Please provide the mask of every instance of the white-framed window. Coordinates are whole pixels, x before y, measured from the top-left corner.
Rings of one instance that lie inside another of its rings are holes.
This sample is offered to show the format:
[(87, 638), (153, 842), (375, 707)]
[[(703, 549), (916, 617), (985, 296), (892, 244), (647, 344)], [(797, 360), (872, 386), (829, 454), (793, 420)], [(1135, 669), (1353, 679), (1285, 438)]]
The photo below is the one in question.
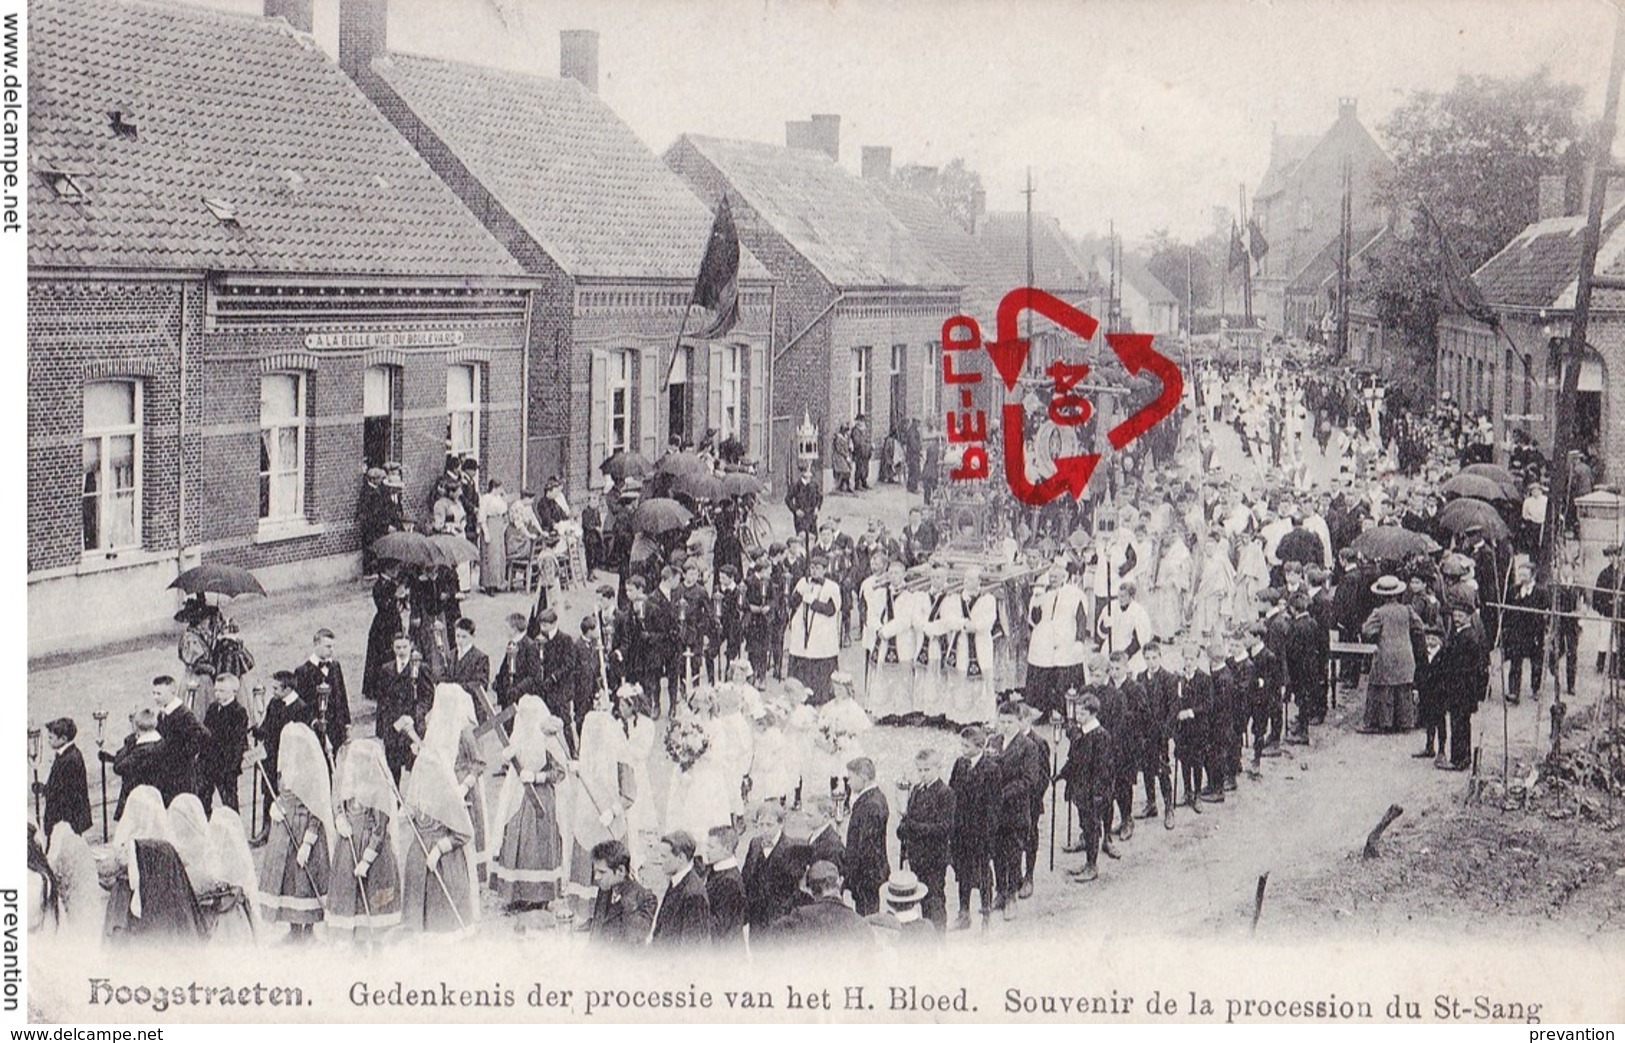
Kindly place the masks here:
[(867, 346), (853, 348), (850, 382), (851, 404), (850, 415), (853, 420), (859, 415), (868, 413), (870, 400), (871, 348)]
[(367, 467), (384, 467), (389, 461), (398, 459), (398, 441), (400, 433), (398, 402), (399, 372), (397, 367), (387, 365), (369, 366), (364, 372), (363, 405), (363, 459)]
[(607, 420), (608, 424), (607, 439), (609, 454), (631, 449), (631, 430), (632, 376), (634, 369), (634, 352), (623, 350), (610, 353), (607, 389), (608, 411)]
[(720, 438), (741, 437), (742, 400), (744, 381), (743, 376), (747, 346), (739, 344), (729, 344), (724, 347), (722, 354), (721, 411)]
[(446, 396), (448, 453), (479, 456), (480, 414), (480, 374), (478, 365), (454, 364), (447, 367), (447, 389)]
[(943, 349), (940, 341), (930, 341), (924, 354), (922, 376), (922, 413), (927, 424), (934, 423), (942, 408), (941, 399), (943, 375), (942, 366)]
[(140, 546), (141, 540), (141, 384), (135, 380), (87, 382), (84, 391), (82, 535), (83, 550), (88, 553), (102, 553)]
[(302, 517), (304, 510), (304, 468), (306, 420), (304, 375), (297, 373), (272, 373), (261, 378), (260, 419), (259, 515), (262, 520), (284, 520)]

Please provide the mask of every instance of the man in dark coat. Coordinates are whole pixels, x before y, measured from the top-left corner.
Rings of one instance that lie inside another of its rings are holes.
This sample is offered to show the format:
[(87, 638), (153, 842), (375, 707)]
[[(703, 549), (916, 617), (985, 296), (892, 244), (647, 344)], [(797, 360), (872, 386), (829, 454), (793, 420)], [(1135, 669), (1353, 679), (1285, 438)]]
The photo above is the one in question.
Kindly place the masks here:
[(694, 860), (696, 849), (694, 839), (684, 831), (676, 831), (661, 837), (659, 853), (661, 867), (668, 877), (669, 885), (661, 899), (655, 918), (651, 939), (653, 946), (680, 948), (709, 947), (712, 939), (712, 919), (705, 883), (696, 871)]
[(853, 897), (854, 907), (859, 915), (866, 916), (879, 912), (879, 890), (891, 874), (887, 843), (889, 820), (889, 804), (876, 781), (876, 771), (873, 760), (859, 756), (846, 765), (846, 780), (849, 792), (853, 795), (846, 837), (846, 859), (845, 882)]
[(1423, 653), (1417, 657), (1414, 681), (1418, 696), (1418, 723), (1424, 728), (1425, 748), (1412, 756), (1420, 758), (1448, 757), (1447, 720), (1447, 698), (1450, 679), (1443, 675), (1442, 668), (1448, 665), (1448, 660), (1441, 658), (1444, 641), (1442, 630), (1430, 627), (1423, 630)]
[(591, 943), (640, 949), (648, 943), (659, 902), (655, 895), (636, 881), (631, 873), (629, 852), (621, 841), (609, 840), (597, 843), (592, 849), (593, 881), (598, 889), (589, 929)]
[(213, 700), (205, 712), (203, 724), (208, 736), (200, 749), (198, 761), (199, 795), (205, 810), (211, 813), (214, 793), (218, 790), (223, 805), (238, 810), (239, 801), (238, 790), (244, 754), (248, 746), (248, 714), (240, 699), (240, 680), (226, 673), (217, 679), (213, 691)]
[(472, 620), (464, 616), (458, 620), (454, 630), (454, 645), (443, 675), (439, 678), (440, 682), (457, 684), (470, 694), (477, 716), (482, 723), (486, 715), (485, 710), (489, 703), (488, 693), (492, 677), (489, 657), (475, 645), (476, 626)]
[(815, 861), (807, 870), (806, 881), (812, 900), (797, 906), (771, 924), (762, 934), (763, 944), (795, 943), (874, 944), (873, 930), (864, 918), (847, 906), (841, 899), (842, 879), (838, 870), (833, 864), (825, 861)]
[(48, 840), (56, 822), (66, 821), (74, 832), (82, 835), (88, 832), (93, 824), (88, 793), (88, 777), (83, 757), (75, 744), (77, 725), (72, 719), (64, 717), (47, 723), (45, 729), (55, 756), (45, 784), (35, 783), (37, 793), (44, 796), (43, 833)]
[(959, 896), (956, 930), (971, 927), (970, 896), (973, 889), (980, 892), (980, 909), (985, 923), (991, 912), (994, 883), (992, 872), (993, 841), (999, 792), (997, 766), (987, 750), (988, 735), (981, 725), (970, 725), (960, 732), (963, 753), (953, 768), (949, 781), (955, 800), (955, 814), (951, 845), (951, 862), (956, 878)]
[(1526, 562), (1519, 562), (1514, 568), (1514, 576), (1506, 597), (1506, 607), (1501, 624), (1501, 642), (1503, 659), (1509, 672), (1506, 693), (1506, 701), (1517, 706), (1522, 696), (1523, 669), (1527, 661), (1530, 673), (1530, 693), (1533, 698), (1539, 700), (1544, 659), (1546, 626), (1548, 617), (1544, 614), (1551, 606), (1550, 592), (1545, 585), (1536, 583), (1532, 567)]
[(818, 861), (828, 861), (840, 871), (844, 880), (847, 874), (847, 859), (848, 853), (844, 837), (837, 825), (839, 811), (836, 797), (825, 794), (821, 794), (807, 802), (804, 813), (811, 827), (808, 842), (810, 851), (808, 864)]
[(1162, 648), (1153, 641), (1142, 652), (1145, 670), (1142, 676), (1131, 671), (1131, 665), (1119, 659), (1114, 677), (1121, 677), (1119, 682), (1129, 707), (1131, 725), (1138, 734), (1138, 746), (1147, 806), (1140, 818), (1153, 819), (1158, 818), (1157, 789), (1161, 791), (1163, 802), (1162, 815), (1165, 829), (1172, 829), (1175, 798), (1169, 752), (1170, 727), (1168, 722), (1173, 713), (1179, 678), (1163, 665)]
[(372, 592), (375, 614), (369, 629), (362, 678), (362, 695), (368, 699), (374, 699), (377, 674), (391, 659), (394, 635), (403, 632), (410, 633), (410, 620), (402, 617), (409, 610), (409, 591), (387, 576), (380, 576), (374, 583)]
[(791, 513), (795, 532), (802, 535), (810, 542), (816, 537), (819, 512), (824, 501), (820, 481), (813, 473), (812, 464), (804, 460), (800, 465), (797, 476), (790, 484), (787, 490), (785, 502)]
[(1264, 626), (1255, 622), (1247, 628), (1249, 648), (1246, 698), (1246, 713), (1251, 722), (1254, 752), (1253, 762), (1256, 767), (1264, 756), (1278, 756), (1283, 724), (1282, 717), (1283, 698), (1286, 685), (1285, 669), (1276, 653), (1266, 645)]
[[(1126, 653), (1115, 672), (1107, 655), (1096, 652), (1089, 662), (1089, 675), (1097, 681), (1087, 685), (1079, 692), (1068, 692), (1069, 701), (1092, 698), (1098, 708), (1096, 718), (1111, 737), (1113, 777), (1109, 783), (1110, 798), (1103, 814), (1103, 828), (1108, 839), (1115, 834), (1129, 839), (1133, 832), (1133, 789), (1139, 763), (1137, 740), (1130, 727), (1128, 700), (1116, 679), (1123, 675), (1122, 664), (1126, 662)], [(1080, 852), (1083, 847), (1075, 845), (1068, 853)]]
[(540, 650), (541, 673), (540, 696), (552, 714), (565, 724), (565, 737), (571, 757), (577, 754), (578, 724), (575, 720), (574, 713), (580, 666), (580, 648), (576, 641), (561, 630), (557, 611), (549, 607), (538, 615), (539, 631), (535, 638)]
[(954, 792), (942, 778), (940, 752), (924, 748), (916, 754), (917, 781), (910, 791), (905, 809), (897, 828), (901, 857), (927, 889), (922, 906), (923, 915), (940, 931), (946, 930), (946, 907), (945, 880), (950, 858), (956, 811)]
[(1034, 726), (1042, 714), (1037, 708), (1023, 701), (1016, 708), (1019, 732), (1023, 740), (1019, 745), (1024, 761), (1023, 769), (1029, 792), (1029, 824), (1025, 837), (1026, 844), (1022, 852), (1022, 873), (1018, 896), (1024, 899), (1032, 896), (1038, 859), (1039, 826), (1044, 810), (1044, 795), (1049, 789), (1049, 783), (1056, 766), (1049, 742), (1038, 733)]
[(753, 935), (790, 910), (795, 904), (800, 881), (812, 861), (810, 846), (804, 841), (794, 841), (783, 834), (785, 809), (777, 803), (767, 802), (756, 808), (753, 820), (757, 831), (750, 841), (742, 874), (746, 900), (746, 919)]
[(705, 883), (711, 918), (711, 936), (713, 943), (719, 946), (739, 946), (743, 944), (746, 919), (746, 895), (741, 871), (735, 854), (739, 837), (733, 826), (714, 826), (708, 832), (706, 856), (708, 867)]
[(1195, 812), (1200, 813), (1198, 794), (1202, 789), (1213, 695), (1212, 680), (1203, 665), (1201, 651), (1194, 642), (1183, 648), (1181, 671), (1176, 677), (1174, 696), (1165, 726), (1173, 741), (1175, 758), (1179, 768), (1185, 803)]
[(1473, 623), (1471, 609), (1459, 604), (1451, 607), (1452, 629), (1432, 666), (1444, 680), (1443, 700), (1449, 717), (1450, 745), (1448, 756), (1441, 750), (1437, 766), (1443, 769), (1461, 771), (1471, 769), (1471, 720), (1485, 694), (1488, 676), (1488, 652)]
[[(288, 671), (277, 671), (272, 675), (273, 689), (260, 722), (252, 731), (263, 747), (264, 755), (258, 766), (263, 775), (261, 782), (268, 805), (274, 798), (271, 787), (280, 788), (278, 769), (281, 735), (285, 726), (290, 723), (311, 724), (314, 710), (301, 699), (294, 685), (294, 674)], [(269, 832), (269, 821), (262, 824), (261, 839)]]
[(903, 430), (903, 440), (907, 491), (911, 495), (919, 491), (923, 451), (923, 441), (918, 418), (911, 418)]
[(1238, 680), (1228, 661), (1224, 641), (1216, 638), (1208, 649), (1210, 674), (1213, 686), (1213, 703), (1209, 726), (1208, 756), (1206, 766), (1208, 790), (1202, 798), (1214, 802), (1222, 802), (1226, 791), (1237, 789), (1239, 750), (1232, 753), (1235, 723), (1241, 712), (1241, 692)]
[(195, 714), (183, 703), (174, 679), (167, 675), (154, 678), (152, 695), (158, 710), (157, 728), (164, 741), (167, 763), (161, 790), (167, 803), (182, 792), (196, 793), (198, 788), (197, 771), (197, 757), (207, 733)]
[(503, 659), (493, 684), (499, 707), (504, 709), (517, 703), (523, 695), (541, 693), (541, 651), (535, 640), (527, 634), (528, 621), (524, 614), (516, 612), (507, 617), (510, 633)]
[(666, 565), (661, 571), (659, 583), (648, 594), (642, 609), (642, 633), (644, 640), (644, 654), (650, 658), (645, 669), (650, 672), (644, 681), (648, 696), (656, 701), (657, 717), (660, 707), (658, 682), (651, 689), (650, 682), (663, 678), (667, 681), (669, 705), (675, 707), (679, 694), (679, 687), (684, 675), (681, 653), (683, 647), (679, 613), (676, 603), (676, 593), (680, 577), (678, 570)]
[(1307, 595), (1301, 592), (1292, 596), (1286, 644), (1281, 654), (1286, 673), (1289, 693), (1298, 710), (1291, 741), (1307, 742), (1307, 726), (1323, 724), (1327, 711), (1326, 677), (1329, 654), (1329, 636), (1310, 613)]
[(357, 524), (363, 551), (363, 574), (370, 576), (376, 572), (376, 559), (371, 550), (371, 544), (380, 537), (401, 527), (401, 521), (395, 501), (383, 484), (387, 473), (381, 467), (372, 467), (367, 470), (357, 505)]
[(1007, 921), (1015, 918), (1018, 895), (1026, 884), (1022, 861), (1029, 845), (1029, 834), (1034, 826), (1032, 811), (1035, 794), (1039, 800), (1049, 775), (1047, 763), (1037, 779), (1033, 778), (1032, 769), (1038, 761), (1036, 741), (1022, 729), (1021, 704), (1012, 701), (1000, 709), (998, 724), (1003, 742), (996, 756), (998, 788), (994, 806), (995, 825), (993, 858), (998, 905)]
[(1072, 873), (1080, 883), (1098, 879), (1097, 861), (1104, 832), (1106, 852), (1114, 858), (1109, 831), (1103, 829), (1110, 814), (1116, 770), (1113, 761), (1113, 739), (1097, 718), (1099, 699), (1091, 693), (1083, 695), (1075, 705), (1076, 720), (1067, 724), (1068, 751), (1067, 760), (1055, 778), (1066, 785), (1064, 797), (1077, 810), (1081, 832), (1079, 848), (1086, 856), (1086, 866)]
[(426, 717), (433, 698), (433, 683), (410, 639), (403, 634), (395, 637), (392, 660), (380, 672), (376, 697), (377, 711), (375, 734), (383, 743), (388, 764), (397, 784), (402, 771), (412, 760), (411, 738), (401, 719), (408, 719), (418, 735), (423, 735), (426, 728)]
[[(1625, 678), (1625, 598), (1618, 593), (1625, 588), (1625, 576), (1622, 576), (1621, 545), (1612, 545), (1603, 552), (1610, 562), (1598, 574), (1593, 585), (1591, 601), (1594, 610), (1606, 620), (1613, 619), (1611, 640), (1605, 642), (1597, 654), (1597, 672), (1609, 671), (1612, 678)], [(1612, 662), (1607, 661), (1612, 647)]]
[(341, 667), (334, 656), (335, 635), (330, 629), (322, 628), (314, 634), (312, 654), (294, 670), (294, 686), (301, 698), (312, 709), (315, 722), (326, 722), (324, 739), (329, 745), (329, 755), (334, 756), (347, 739), (351, 716), (347, 689)]

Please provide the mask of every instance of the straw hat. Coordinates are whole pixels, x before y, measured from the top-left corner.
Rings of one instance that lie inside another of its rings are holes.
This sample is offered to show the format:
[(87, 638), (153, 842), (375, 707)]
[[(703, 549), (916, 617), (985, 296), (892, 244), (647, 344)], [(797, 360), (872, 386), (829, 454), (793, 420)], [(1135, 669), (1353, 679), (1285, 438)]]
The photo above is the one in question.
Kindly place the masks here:
[(1397, 577), (1392, 575), (1385, 575), (1372, 585), (1371, 589), (1372, 593), (1381, 597), (1388, 597), (1395, 596), (1405, 593), (1407, 589), (1407, 585)]

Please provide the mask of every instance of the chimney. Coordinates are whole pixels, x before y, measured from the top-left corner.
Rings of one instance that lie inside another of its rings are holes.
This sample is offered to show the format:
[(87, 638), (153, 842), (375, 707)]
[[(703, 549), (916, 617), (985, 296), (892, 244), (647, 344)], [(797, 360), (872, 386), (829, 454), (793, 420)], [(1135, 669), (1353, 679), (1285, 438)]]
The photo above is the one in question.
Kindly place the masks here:
[(576, 80), (593, 94), (598, 94), (599, 36), (597, 30), (562, 30), (560, 34), (561, 40), (560, 63), (560, 78)]
[(372, 60), (387, 53), (388, 0), (341, 0), (339, 12), (339, 64), (345, 72), (358, 81), (370, 75), (370, 64)]
[(840, 119), (839, 115), (815, 114), (807, 121), (786, 121), (786, 143), (788, 148), (823, 152), (833, 160), (839, 162), (839, 127)]
[(889, 181), (891, 176), (892, 149), (888, 146), (863, 146), (861, 153), (862, 178), (868, 180)]
[(1357, 119), (1357, 99), (1354, 97), (1340, 97), (1338, 103), (1338, 119)]
[(982, 186), (978, 185), (972, 189), (970, 208), (970, 226), (968, 230), (972, 235), (976, 234), (978, 229), (982, 226), (986, 211), (986, 192)]
[(1561, 174), (1546, 174), (1540, 176), (1538, 183), (1537, 198), (1537, 219), (1542, 221), (1567, 215), (1566, 196), (1566, 177)]
[(314, 22), (313, 13), (313, 0), (264, 0), (263, 9), (264, 16), (268, 19), (279, 18), (285, 19), (292, 29), (312, 35)]

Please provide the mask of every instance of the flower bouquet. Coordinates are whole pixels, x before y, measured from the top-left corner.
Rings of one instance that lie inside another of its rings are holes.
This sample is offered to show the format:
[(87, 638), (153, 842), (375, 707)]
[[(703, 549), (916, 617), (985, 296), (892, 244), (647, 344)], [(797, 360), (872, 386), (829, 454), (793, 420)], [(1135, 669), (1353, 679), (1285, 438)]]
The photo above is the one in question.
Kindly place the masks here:
[(710, 740), (703, 726), (695, 719), (684, 717), (672, 717), (665, 734), (664, 745), (668, 758), (683, 772), (689, 772), (709, 750)]

